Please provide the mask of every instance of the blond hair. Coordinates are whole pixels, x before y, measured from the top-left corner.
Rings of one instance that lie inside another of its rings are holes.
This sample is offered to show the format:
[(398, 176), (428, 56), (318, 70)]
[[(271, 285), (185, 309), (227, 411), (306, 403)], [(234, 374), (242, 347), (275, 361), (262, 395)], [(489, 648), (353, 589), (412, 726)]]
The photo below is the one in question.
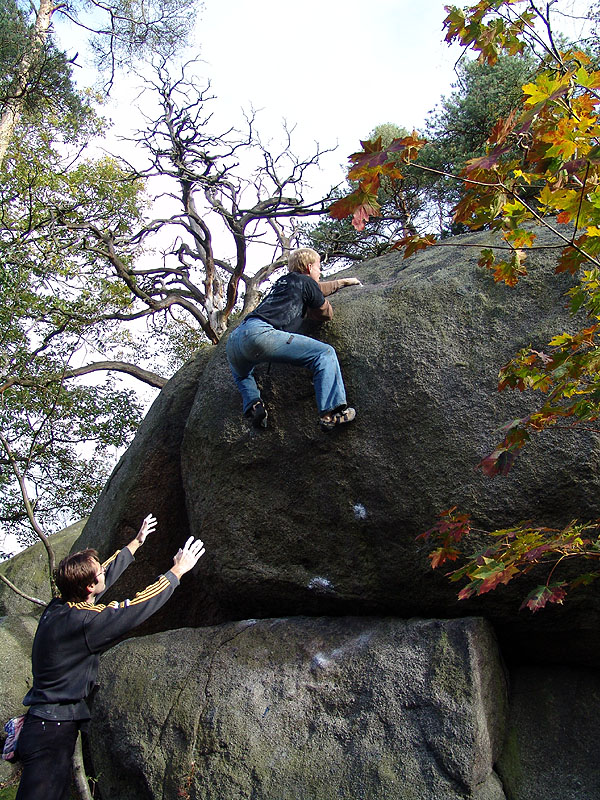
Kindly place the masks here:
[(307, 274), (311, 265), (317, 261), (320, 258), (318, 253), (314, 249), (305, 247), (292, 251), (288, 259), (288, 272), (297, 272)]

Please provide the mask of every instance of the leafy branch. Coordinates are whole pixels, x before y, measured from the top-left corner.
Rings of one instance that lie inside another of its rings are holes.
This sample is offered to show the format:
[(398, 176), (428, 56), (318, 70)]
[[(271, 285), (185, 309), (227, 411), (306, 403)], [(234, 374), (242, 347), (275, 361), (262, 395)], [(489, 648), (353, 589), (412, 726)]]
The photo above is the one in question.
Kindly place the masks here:
[[(597, 561), (600, 557), (600, 522), (582, 524), (572, 521), (563, 529), (530, 526), (526, 523), (489, 533), (471, 528), (469, 515), (457, 512), (456, 506), (441, 513), (435, 525), (417, 538), (435, 546), (429, 555), (433, 570), (448, 562), (464, 560), (462, 566), (446, 574), (451, 581), (466, 583), (458, 594), (459, 601), (487, 593), (533, 571), (546, 573), (546, 579), (530, 591), (521, 604), (521, 608), (536, 612), (550, 603), (562, 604), (568, 591), (590, 584), (600, 576), (600, 570), (578, 573), (576, 577), (557, 577), (560, 567), (573, 560)], [(463, 552), (464, 540), (471, 534), (484, 534), (492, 539), (484, 548), (467, 554)]]

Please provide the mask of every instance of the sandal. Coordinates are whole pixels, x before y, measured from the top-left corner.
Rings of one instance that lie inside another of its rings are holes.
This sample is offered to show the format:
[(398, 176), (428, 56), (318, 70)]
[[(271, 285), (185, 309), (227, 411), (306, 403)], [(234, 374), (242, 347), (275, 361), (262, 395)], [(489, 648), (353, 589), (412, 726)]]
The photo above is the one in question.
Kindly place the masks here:
[(346, 407), (346, 408), (333, 412), (325, 416), (320, 418), (321, 429), (325, 431), (332, 431), (336, 426), (350, 422), (354, 420), (356, 416), (356, 412), (354, 408), (350, 407)]
[(260, 427), (267, 428), (267, 423), (268, 412), (262, 400), (258, 400), (245, 412), (245, 416), (251, 420), (254, 427), (259, 429)]

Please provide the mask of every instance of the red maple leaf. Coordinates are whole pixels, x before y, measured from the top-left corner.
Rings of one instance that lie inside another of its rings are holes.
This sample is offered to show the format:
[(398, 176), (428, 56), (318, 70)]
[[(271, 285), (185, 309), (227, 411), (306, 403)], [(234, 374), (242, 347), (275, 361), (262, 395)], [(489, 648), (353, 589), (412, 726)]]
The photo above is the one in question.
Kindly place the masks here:
[(562, 604), (567, 592), (564, 590), (565, 582), (560, 582), (549, 585), (539, 586), (531, 592), (521, 606), (521, 609), (528, 608), (534, 613), (539, 610), (545, 607), (546, 603), (557, 603)]
[(507, 137), (515, 128), (517, 112), (515, 108), (505, 120), (499, 119), (493, 128), (488, 139), (488, 143), (499, 145), (503, 143)]
[(371, 205), (366, 203), (357, 207), (354, 211), (352, 222), (353, 227), (358, 231), (364, 230), (366, 222), (368, 221), (370, 217), (377, 214), (377, 210)]

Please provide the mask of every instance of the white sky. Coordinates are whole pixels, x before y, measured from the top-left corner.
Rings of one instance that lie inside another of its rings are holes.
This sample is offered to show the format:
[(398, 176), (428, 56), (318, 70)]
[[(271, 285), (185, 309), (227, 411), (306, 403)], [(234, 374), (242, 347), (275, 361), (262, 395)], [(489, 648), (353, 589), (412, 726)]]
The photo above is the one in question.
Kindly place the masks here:
[[(291, 150), (300, 159), (313, 156), (317, 141), (321, 149), (336, 149), (322, 156), (319, 168), (308, 171), (306, 199), (316, 201), (326, 194), (331, 187), (344, 181), (349, 155), (360, 149), (360, 144), (379, 123), (393, 122), (410, 130), (421, 127), (428, 113), (450, 89), (455, 77), (453, 68), (460, 51), (444, 44), (442, 26), (446, 15), (441, 0), (423, 0), (416, 11), (415, 0), (372, 0), (369, 4), (355, 0), (305, 0), (301, 3), (282, 3), (275, 0), (204, 0), (186, 59), (200, 58), (194, 69), (201, 90), (210, 79), (210, 93), (217, 97), (206, 108), (215, 115), (211, 132), (222, 132), (232, 126), (245, 130), (244, 112), (258, 111), (255, 128), (275, 156), (283, 150), (283, 123), (294, 129)], [(126, 134), (128, 128), (143, 127), (142, 117), (136, 110), (139, 80), (119, 79), (113, 92), (113, 102), (104, 111), (114, 122), (113, 134)], [(229, 236), (222, 239), (217, 227), (214, 231), (220, 257), (234, 257), (235, 247)], [(271, 252), (255, 246), (249, 254), (250, 271), (271, 259)], [(107, 144), (112, 152), (131, 152), (126, 144)], [(82, 69), (78, 76), (92, 82), (94, 76)], [(155, 206), (156, 214), (167, 215), (167, 207)]]
[[(196, 68), (201, 88), (209, 78), (212, 92), (218, 99), (208, 107), (215, 112), (216, 131), (231, 125), (244, 127), (243, 111), (259, 110), (256, 127), (264, 141), (279, 137), (284, 119), (290, 127), (295, 127), (293, 146), (296, 155), (312, 155), (315, 141), (323, 148), (338, 147), (335, 153), (322, 159), (322, 176), (314, 175), (315, 187), (324, 192), (343, 179), (348, 156), (360, 148), (360, 143), (378, 123), (393, 122), (409, 129), (421, 127), (427, 113), (449, 89), (454, 79), (453, 66), (460, 51), (443, 43), (444, 2), (436, 0), (373, 0), (369, 4), (355, 0), (303, 0), (294, 4), (267, 0), (206, 0), (200, 10), (188, 57), (198, 57), (202, 61)], [(120, 78), (113, 92), (113, 101), (104, 111), (115, 122), (115, 134), (143, 124), (135, 109), (135, 82)], [(84, 53), (84, 42), (73, 42), (73, 29), (58, 27), (64, 47)], [(74, 71), (77, 81), (91, 83), (94, 77), (86, 69)]]
[[(316, 140), (325, 147), (340, 146), (328, 163), (333, 169), (348, 162), (346, 157), (360, 148), (359, 142), (378, 124), (392, 121), (409, 129), (421, 126), (428, 111), (450, 90), (457, 53), (443, 42), (444, 3), (437, 0), (370, 0), (304, 0), (294, 3), (282, 3), (277, 0), (207, 0), (196, 27), (196, 37), (218, 101), (239, 119), (239, 107), (263, 109), (257, 127), (277, 131), (282, 119), (297, 126), (298, 138), (309, 145)], [(336, 183), (337, 174), (328, 183)]]

